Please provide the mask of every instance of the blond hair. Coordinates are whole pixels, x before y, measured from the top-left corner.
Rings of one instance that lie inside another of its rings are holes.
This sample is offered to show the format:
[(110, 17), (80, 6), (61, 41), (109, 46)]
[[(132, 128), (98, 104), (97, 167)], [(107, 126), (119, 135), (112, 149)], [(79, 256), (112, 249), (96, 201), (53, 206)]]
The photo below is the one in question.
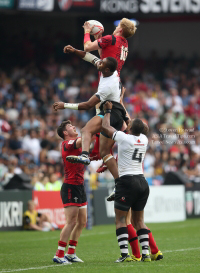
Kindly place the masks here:
[(126, 18), (123, 18), (120, 22), (120, 27), (122, 28), (123, 32), (123, 34), (124, 38), (128, 38), (132, 37), (135, 33), (137, 29), (134, 23), (135, 22), (133, 22), (130, 20)]

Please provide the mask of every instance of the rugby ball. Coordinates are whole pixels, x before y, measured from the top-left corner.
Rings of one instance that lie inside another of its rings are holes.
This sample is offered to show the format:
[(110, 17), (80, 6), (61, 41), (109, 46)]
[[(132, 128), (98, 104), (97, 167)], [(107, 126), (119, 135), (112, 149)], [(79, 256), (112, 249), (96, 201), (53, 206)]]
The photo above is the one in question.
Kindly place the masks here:
[(94, 20), (90, 20), (88, 21), (90, 24), (90, 26), (94, 26), (90, 34), (92, 35), (96, 35), (104, 32), (104, 28), (102, 24), (98, 21)]

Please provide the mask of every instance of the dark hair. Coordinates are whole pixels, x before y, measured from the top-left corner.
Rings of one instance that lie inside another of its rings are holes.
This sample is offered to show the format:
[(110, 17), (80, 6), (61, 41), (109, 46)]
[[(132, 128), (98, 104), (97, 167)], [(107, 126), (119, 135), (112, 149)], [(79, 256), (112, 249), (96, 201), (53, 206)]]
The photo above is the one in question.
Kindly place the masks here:
[(63, 140), (64, 138), (63, 130), (64, 132), (66, 130), (66, 126), (67, 124), (71, 124), (71, 121), (69, 120), (65, 121), (63, 121), (57, 129), (57, 133)]
[(143, 123), (144, 124), (144, 128), (142, 132), (142, 134), (146, 135), (147, 136), (149, 132), (149, 128), (147, 124)]
[(106, 67), (110, 69), (110, 72), (113, 72), (117, 69), (118, 63), (116, 59), (112, 57), (107, 57), (106, 60), (107, 60), (106, 63)]
[(131, 131), (133, 135), (138, 135), (143, 132), (144, 128), (144, 124), (141, 119), (136, 118), (136, 120), (135, 118), (132, 124)]

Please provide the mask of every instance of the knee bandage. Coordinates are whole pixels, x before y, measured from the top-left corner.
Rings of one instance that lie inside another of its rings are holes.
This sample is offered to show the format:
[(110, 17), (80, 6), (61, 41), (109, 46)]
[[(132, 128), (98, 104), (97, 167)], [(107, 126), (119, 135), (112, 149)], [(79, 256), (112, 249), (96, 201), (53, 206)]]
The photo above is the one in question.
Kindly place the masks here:
[(113, 155), (109, 154), (103, 157), (103, 162), (105, 163), (111, 159), (112, 157), (113, 159)]

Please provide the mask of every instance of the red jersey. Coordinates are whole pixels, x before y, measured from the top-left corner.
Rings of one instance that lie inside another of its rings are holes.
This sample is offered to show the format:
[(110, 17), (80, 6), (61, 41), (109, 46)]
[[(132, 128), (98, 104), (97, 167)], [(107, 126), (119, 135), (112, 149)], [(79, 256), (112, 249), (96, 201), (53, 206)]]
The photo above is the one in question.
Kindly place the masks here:
[(83, 164), (79, 163), (74, 163), (74, 164), (67, 161), (66, 162), (66, 157), (70, 155), (75, 155), (77, 156), (81, 154), (82, 152), (82, 148), (78, 148), (78, 150), (75, 145), (77, 139), (73, 140), (67, 140), (62, 142), (62, 157), (64, 165), (64, 183), (76, 185), (82, 185), (84, 182), (84, 173), (85, 167)]
[(112, 57), (116, 59), (118, 63), (118, 64), (117, 70), (120, 77), (120, 72), (124, 64), (128, 54), (128, 40), (120, 36), (111, 35), (107, 35), (103, 37), (98, 39), (98, 44), (102, 51), (101, 59), (103, 59), (107, 57)]

